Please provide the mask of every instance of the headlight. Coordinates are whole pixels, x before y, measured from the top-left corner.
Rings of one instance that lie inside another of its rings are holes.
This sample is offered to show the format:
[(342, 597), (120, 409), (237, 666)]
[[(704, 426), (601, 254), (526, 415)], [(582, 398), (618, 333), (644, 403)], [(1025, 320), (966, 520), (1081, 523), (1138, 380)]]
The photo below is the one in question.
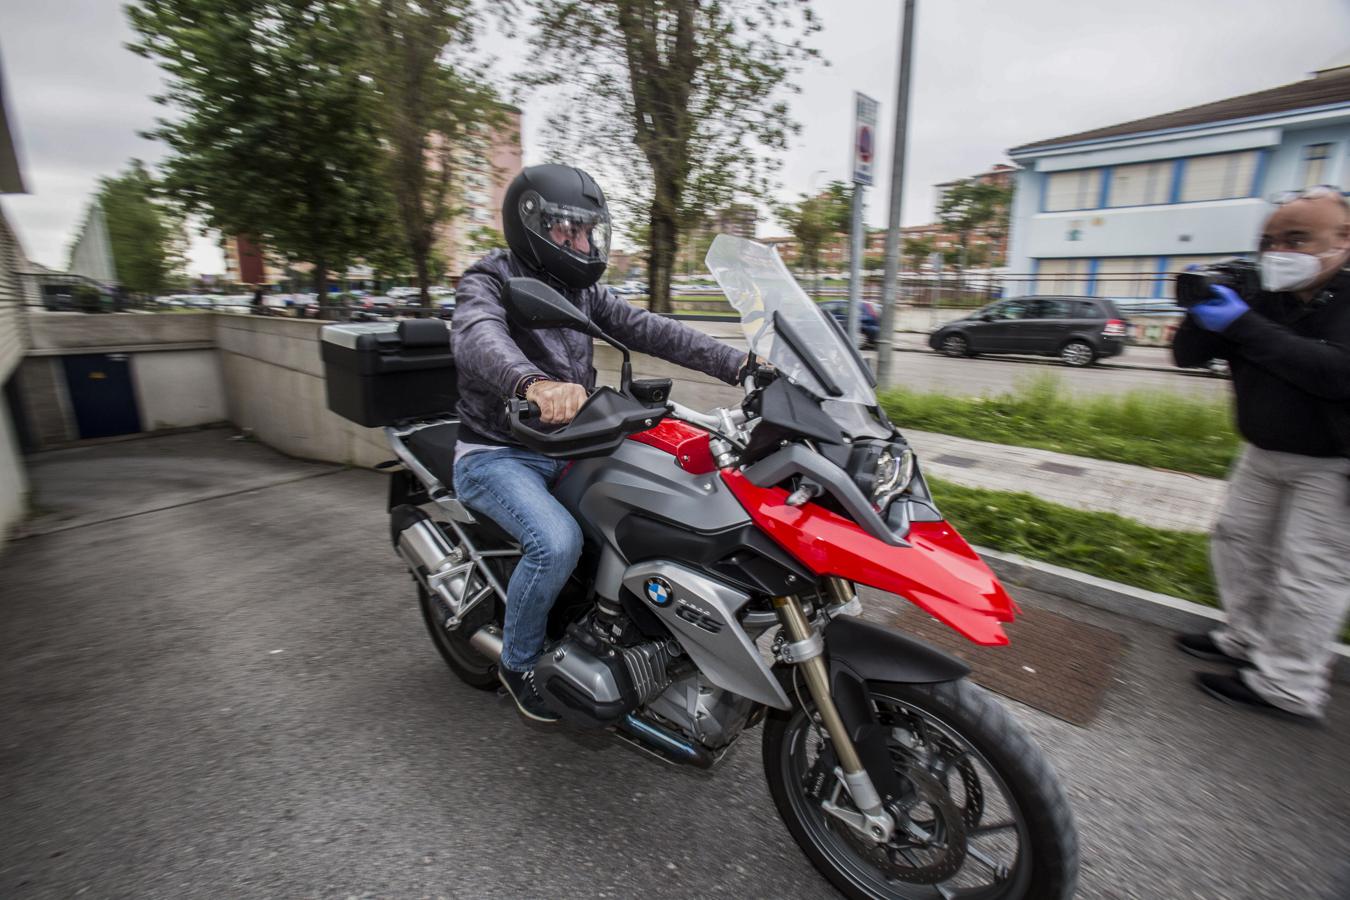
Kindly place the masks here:
[(882, 444), (874, 442), (856, 444), (849, 459), (849, 472), (855, 483), (866, 497), (879, 509), (884, 509), (888, 503), (907, 489), (914, 476), (915, 468), (915, 456), (908, 446), (901, 444)]
[(878, 455), (871, 499), (879, 508), (883, 508), (896, 496), (908, 487), (913, 477), (915, 466), (914, 453), (907, 447), (899, 445), (891, 445)]

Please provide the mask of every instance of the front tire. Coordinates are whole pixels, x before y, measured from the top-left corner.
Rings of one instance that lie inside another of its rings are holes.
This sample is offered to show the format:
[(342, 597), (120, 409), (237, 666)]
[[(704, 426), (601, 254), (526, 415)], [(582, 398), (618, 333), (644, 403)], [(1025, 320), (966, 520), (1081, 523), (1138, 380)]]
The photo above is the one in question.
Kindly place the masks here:
[[(966, 681), (928, 685), (869, 683), (880, 721), (889, 729), (891, 754), (909, 797), (886, 799), (898, 827), (891, 847), (866, 847), (840, 821), (824, 813), (812, 789), (832, 781), (820, 754), (828, 745), (808, 718), (814, 707), (772, 712), (764, 730), (763, 759), (770, 793), (791, 835), (819, 871), (847, 897), (893, 900), (938, 900), (952, 896), (987, 900), (1057, 900), (1074, 896), (1078, 861), (1077, 836), (1067, 799), (1048, 761), (1027, 734), (990, 695)], [(997, 810), (988, 798), (995, 789), (1001, 792)], [(814, 762), (809, 745), (814, 737), (818, 743)], [(916, 845), (912, 835), (924, 835)]]

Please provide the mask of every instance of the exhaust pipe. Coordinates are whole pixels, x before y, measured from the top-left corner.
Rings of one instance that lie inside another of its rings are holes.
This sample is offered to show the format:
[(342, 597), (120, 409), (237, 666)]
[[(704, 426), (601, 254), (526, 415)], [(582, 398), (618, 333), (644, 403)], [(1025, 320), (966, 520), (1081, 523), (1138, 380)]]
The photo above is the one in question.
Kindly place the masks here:
[(485, 625), (473, 633), (469, 638), (469, 644), (478, 652), (495, 662), (499, 662), (503, 648), (502, 632), (494, 625)]
[(396, 508), (391, 515), (391, 527), (396, 550), (425, 589), (440, 600), (449, 613), (445, 626), (451, 628), (457, 627), (464, 612), (465, 595), (473, 565), (465, 560), (463, 552), (452, 545), (440, 528), (424, 512), (406, 505)]
[(668, 762), (690, 765), (704, 769), (712, 768), (715, 760), (711, 753), (701, 747), (697, 747), (657, 723), (630, 713), (616, 723), (619, 736), (653, 753)]

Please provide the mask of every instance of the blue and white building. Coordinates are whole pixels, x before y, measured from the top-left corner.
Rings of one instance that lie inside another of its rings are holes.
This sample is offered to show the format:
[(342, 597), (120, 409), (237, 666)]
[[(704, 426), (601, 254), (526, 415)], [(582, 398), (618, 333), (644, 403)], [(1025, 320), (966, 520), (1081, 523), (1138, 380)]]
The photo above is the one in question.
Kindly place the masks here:
[(1273, 195), (1319, 183), (1350, 187), (1350, 63), (1349, 57), (1303, 81), (1252, 94), (1013, 148), (1008, 153), (1020, 165), (1011, 217), (1009, 271), (1035, 275), (1022, 292), (1082, 294), (1138, 301), (1169, 299), (1173, 281), (1165, 276), (1195, 264), (1253, 251)]

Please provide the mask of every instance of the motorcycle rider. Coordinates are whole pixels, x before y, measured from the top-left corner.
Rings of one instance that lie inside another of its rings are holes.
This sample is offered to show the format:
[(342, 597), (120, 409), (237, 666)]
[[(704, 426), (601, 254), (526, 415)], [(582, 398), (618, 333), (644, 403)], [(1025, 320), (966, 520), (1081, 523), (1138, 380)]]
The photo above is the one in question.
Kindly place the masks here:
[(584, 170), (558, 164), (525, 168), (509, 185), (501, 209), (507, 249), (496, 249), (470, 267), (459, 282), (451, 337), (458, 374), (460, 432), (455, 451), (454, 486), (460, 501), (488, 517), (520, 543), (523, 554), (508, 583), (499, 678), (525, 717), (538, 722), (558, 721), (533, 684), (532, 669), (543, 648), (548, 612), (580, 557), (583, 536), (574, 518), (549, 492), (567, 464), (521, 446), (512, 437), (505, 412), (508, 398), (523, 398), (538, 404), (543, 424), (560, 425), (574, 418), (594, 384), (592, 337), (571, 329), (523, 329), (509, 321), (500, 296), (509, 277), (532, 277), (552, 285), (605, 332), (627, 346), (734, 384), (747, 355), (683, 324), (630, 305), (598, 282), (607, 267), (611, 222), (602, 189)]

